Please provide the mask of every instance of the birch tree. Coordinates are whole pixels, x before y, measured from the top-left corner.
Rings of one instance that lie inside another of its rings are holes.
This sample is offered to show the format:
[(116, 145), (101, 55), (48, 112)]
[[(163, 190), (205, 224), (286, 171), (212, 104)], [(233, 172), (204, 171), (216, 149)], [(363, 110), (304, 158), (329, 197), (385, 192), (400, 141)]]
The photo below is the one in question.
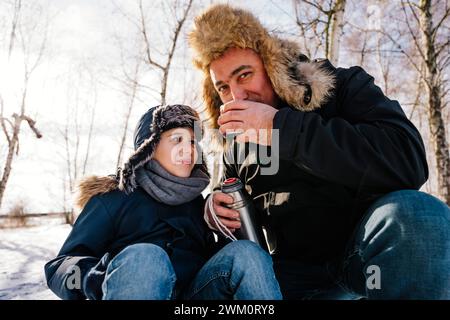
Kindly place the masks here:
[(344, 17), (346, 5), (346, 0), (333, 0), (329, 1), (319, 0), (294, 0), (293, 5), (295, 13), (297, 26), (300, 28), (302, 38), (306, 39), (306, 35), (308, 31), (312, 31), (313, 36), (317, 39), (321, 39), (321, 43), (324, 47), (324, 54), (334, 65), (338, 65), (339, 59), (340, 46), (344, 27)]
[[(22, 126), (24, 121), (39, 140), (42, 136), (36, 125), (36, 121), (28, 114), (28, 95), (31, 79), (42, 62), (45, 52), (47, 42), (48, 20), (44, 16), (42, 8), (38, 5), (34, 3), (24, 5), (21, 0), (16, 0), (7, 7), (10, 13), (11, 21), (9, 36), (7, 43), (8, 50), (7, 59), (10, 60), (12, 55), (19, 58), (22, 63), (21, 73), (22, 81), (19, 95), (20, 99), (15, 106), (6, 106), (6, 101), (3, 97), (3, 93), (0, 91), (0, 125), (8, 146), (6, 157), (1, 173), (0, 188), (0, 207), (13, 168), (14, 160), (19, 154), (20, 139)], [(11, 116), (8, 116), (5, 111), (7, 108), (15, 110)]]
[(450, 54), (449, 50), (450, 38), (447, 30), (441, 35), (444, 24), (449, 22), (450, 8), (447, 0), (443, 8), (439, 8), (437, 1), (425, 0), (420, 0), (418, 4), (414, 4), (409, 1), (403, 6), (404, 10), (410, 10), (420, 29), (420, 39), (417, 39), (414, 31), (408, 22), (408, 26), (424, 67), (422, 77), (428, 97), (428, 117), (430, 133), (436, 159), (437, 178), (440, 196), (446, 203), (450, 205), (450, 157), (449, 146), (446, 134), (446, 124), (443, 117), (443, 110), (446, 104), (444, 100), (449, 90), (447, 81), (444, 76), (446, 73), (448, 77), (450, 61)]

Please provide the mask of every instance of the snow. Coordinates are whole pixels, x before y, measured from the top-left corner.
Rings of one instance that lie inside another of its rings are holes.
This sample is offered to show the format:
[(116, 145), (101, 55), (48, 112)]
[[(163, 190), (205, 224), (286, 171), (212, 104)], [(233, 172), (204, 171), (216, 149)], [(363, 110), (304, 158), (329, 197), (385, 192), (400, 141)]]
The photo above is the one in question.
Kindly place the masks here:
[(72, 228), (68, 225), (55, 225), (47, 224), (33, 227), (5, 229), (0, 229), (0, 300), (38, 300), (47, 299), (52, 300), (59, 298), (51, 292), (46, 285), (44, 270), (45, 263), (55, 257)]

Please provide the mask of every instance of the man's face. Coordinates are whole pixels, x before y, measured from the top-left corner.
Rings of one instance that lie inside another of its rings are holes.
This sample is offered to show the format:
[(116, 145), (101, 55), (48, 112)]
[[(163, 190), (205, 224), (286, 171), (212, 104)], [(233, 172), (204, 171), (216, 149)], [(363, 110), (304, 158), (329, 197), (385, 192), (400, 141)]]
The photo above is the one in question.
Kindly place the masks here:
[(210, 66), (210, 74), (215, 87), (223, 103), (226, 103), (235, 100), (247, 100), (267, 104), (276, 108), (278, 107), (278, 98), (273, 89), (272, 85), (264, 67), (262, 60), (257, 53), (250, 49), (230, 48), (219, 58), (213, 61)]

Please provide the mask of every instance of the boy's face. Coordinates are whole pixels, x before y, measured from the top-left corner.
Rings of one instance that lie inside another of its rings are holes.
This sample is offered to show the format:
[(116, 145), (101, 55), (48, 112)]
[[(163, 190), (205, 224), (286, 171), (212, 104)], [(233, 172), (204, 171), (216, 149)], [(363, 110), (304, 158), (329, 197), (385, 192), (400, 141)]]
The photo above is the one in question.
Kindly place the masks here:
[(153, 158), (159, 162), (159, 164), (171, 174), (180, 177), (189, 177), (198, 157), (195, 138), (193, 130), (189, 128), (174, 128), (162, 133), (160, 141), (156, 148)]
[(230, 48), (219, 58), (213, 61), (210, 65), (210, 73), (214, 86), (220, 97), (223, 103), (235, 100), (247, 100), (266, 104), (276, 108), (278, 103), (278, 98), (274, 90), (264, 67), (263, 61), (257, 53), (250, 49)]

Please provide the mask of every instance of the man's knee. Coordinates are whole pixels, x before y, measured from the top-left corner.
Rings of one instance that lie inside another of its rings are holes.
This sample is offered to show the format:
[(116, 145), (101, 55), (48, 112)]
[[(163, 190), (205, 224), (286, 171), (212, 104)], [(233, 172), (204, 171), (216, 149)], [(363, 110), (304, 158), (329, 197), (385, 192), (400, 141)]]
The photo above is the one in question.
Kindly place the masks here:
[(431, 195), (421, 192), (413, 190), (403, 190), (390, 193), (379, 199), (369, 210), (369, 216), (365, 227), (370, 230), (371, 225), (379, 227), (391, 227), (396, 231), (393, 235), (408, 239), (413, 242), (428, 241), (438, 241), (444, 244), (450, 242), (450, 208), (444, 203)]

